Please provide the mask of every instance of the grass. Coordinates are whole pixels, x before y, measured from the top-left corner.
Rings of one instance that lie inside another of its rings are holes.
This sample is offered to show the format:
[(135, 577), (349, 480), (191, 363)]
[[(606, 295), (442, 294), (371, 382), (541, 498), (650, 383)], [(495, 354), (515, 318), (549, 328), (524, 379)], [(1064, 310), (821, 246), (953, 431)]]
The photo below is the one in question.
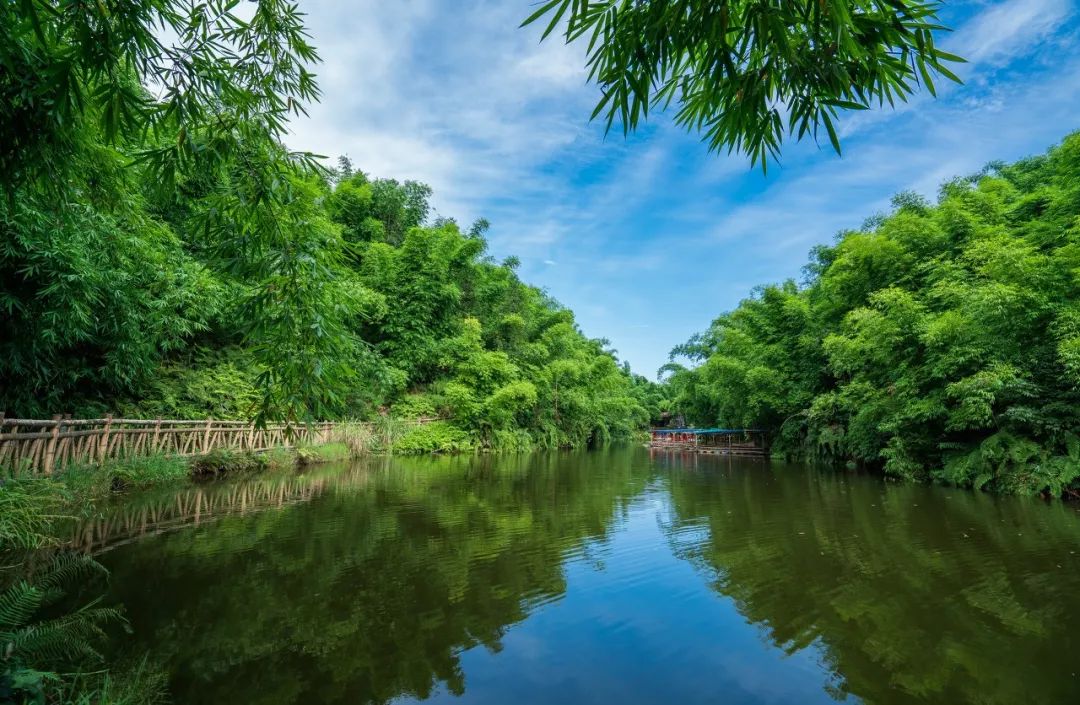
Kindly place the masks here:
[(155, 485), (185, 480), (191, 476), (191, 466), (188, 459), (169, 456), (152, 455), (114, 461), (101, 465), (79, 465), (66, 468), (58, 477), (68, 490), (79, 496), (90, 497)]
[[(362, 439), (355, 436), (343, 436), (341, 440), (326, 444), (300, 447), (296, 449), (282, 448), (256, 453), (226, 449), (220, 449), (203, 456), (187, 457), (152, 455), (111, 461), (103, 465), (78, 465), (69, 467), (57, 475), (63, 486), (75, 496), (89, 499), (113, 493), (165, 484), (240, 473), (253, 473), (318, 463), (344, 461), (368, 451)], [(4, 530), (0, 519), (0, 533)]]
[(74, 675), (61, 692), (57, 700), (65, 705), (155, 705), (167, 703), (167, 675), (162, 668), (150, 664), (145, 657), (132, 665), (122, 665), (103, 672)]
[(0, 555), (12, 550), (33, 550), (53, 543), (52, 528), (55, 520), (59, 518), (63, 503), (63, 496), (56, 484), (46, 479), (8, 480), (0, 484)]
[(356, 455), (346, 442), (333, 442), (327, 444), (298, 447), (296, 451), (296, 463), (301, 466), (310, 464), (345, 461)]
[(190, 461), (190, 474), (195, 477), (210, 476), (242, 472), (260, 472), (270, 469), (286, 467), (296, 464), (296, 453), (290, 449), (283, 448), (263, 453), (257, 453), (220, 449)]

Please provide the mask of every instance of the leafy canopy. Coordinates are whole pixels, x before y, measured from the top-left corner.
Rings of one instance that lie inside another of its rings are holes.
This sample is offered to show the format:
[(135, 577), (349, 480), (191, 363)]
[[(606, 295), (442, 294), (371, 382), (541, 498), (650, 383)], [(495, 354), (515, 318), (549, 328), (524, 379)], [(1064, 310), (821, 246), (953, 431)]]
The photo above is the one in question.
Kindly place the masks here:
[[(287, 151), (280, 142), (289, 120), (319, 95), (309, 64), (317, 61), (296, 5), (280, 0), (241, 4), (237, 0), (102, 2), (27, 0), (0, 5), (0, 184), (8, 201), (0, 218), (8, 244), (1, 255), (13, 271), (2, 297), (9, 316), (26, 318), (66, 280), (57, 271), (69, 248), (102, 269), (117, 265), (100, 252), (159, 249), (148, 235), (155, 225), (131, 193), (132, 181), (142, 184), (157, 213), (201, 235), (199, 246), (209, 265), (246, 280), (237, 294), (247, 313), (237, 322), (263, 368), (256, 417), (302, 420), (326, 415), (334, 380), (349, 371), (334, 361), (351, 344), (336, 309), (325, 306), (339, 250), (323, 242), (337, 236), (327, 220), (312, 222), (310, 174), (317, 170), (315, 155)], [(48, 390), (60, 381), (46, 354), (32, 352), (28, 365), (38, 390)], [(87, 310), (103, 292), (84, 291), (69, 299), (72, 319), (90, 329), (100, 320)], [(132, 340), (121, 358), (149, 360), (149, 349)], [(25, 268), (20, 261), (35, 258), (55, 279), (36, 279), (46, 272)], [(123, 262), (119, 269), (147, 281), (153, 268), (140, 273)], [(181, 330), (196, 330), (204, 324), (184, 321)], [(67, 269), (89, 269), (84, 262), (71, 261)]]
[(766, 168), (767, 157), (778, 158), (784, 135), (817, 137), (822, 127), (836, 152), (841, 150), (834, 122), (838, 109), (858, 110), (907, 100), (921, 83), (931, 94), (935, 93), (934, 75), (959, 81), (946, 64), (963, 60), (935, 47), (933, 32), (947, 29), (936, 22), (937, 2), (918, 0), (797, 0), (779, 3), (768, 0), (545, 0), (523, 25), (547, 19), (544, 39), (559, 28), (567, 43), (587, 37), (589, 78), (600, 86), (602, 95), (591, 117), (604, 116), (609, 131), (617, 119), (625, 133), (635, 129), (651, 110), (677, 104), (676, 123), (701, 133), (711, 149), (743, 153)]
[(1073, 134), (1045, 155), (1008, 165), (994, 164), (978, 175), (946, 182), (935, 205), (910, 192), (894, 198), (892, 214), (870, 218), (862, 230), (841, 233), (834, 244), (815, 247), (802, 287), (793, 282), (763, 287), (672, 354), (700, 364), (692, 369), (669, 365), (668, 393), (692, 422), (771, 428), (776, 450), (878, 468), (891, 475), (1022, 494), (1075, 495), (1080, 489), (1080, 160), (1080, 134)]

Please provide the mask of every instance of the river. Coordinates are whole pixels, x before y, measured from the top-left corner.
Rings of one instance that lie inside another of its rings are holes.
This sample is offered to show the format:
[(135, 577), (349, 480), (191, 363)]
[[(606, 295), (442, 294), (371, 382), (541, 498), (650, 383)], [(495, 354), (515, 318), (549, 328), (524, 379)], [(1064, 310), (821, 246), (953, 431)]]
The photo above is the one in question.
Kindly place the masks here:
[(134, 633), (116, 640), (114, 659), (146, 655), (167, 670), (174, 704), (263, 705), (443, 702), (525, 705), (536, 703), (929, 703), (1076, 703), (1080, 695), (1080, 505), (992, 496), (961, 490), (884, 482), (879, 478), (760, 461), (649, 452), (640, 448), (509, 456), (372, 460), (130, 495), (79, 536), (112, 572), (110, 601), (124, 603)]

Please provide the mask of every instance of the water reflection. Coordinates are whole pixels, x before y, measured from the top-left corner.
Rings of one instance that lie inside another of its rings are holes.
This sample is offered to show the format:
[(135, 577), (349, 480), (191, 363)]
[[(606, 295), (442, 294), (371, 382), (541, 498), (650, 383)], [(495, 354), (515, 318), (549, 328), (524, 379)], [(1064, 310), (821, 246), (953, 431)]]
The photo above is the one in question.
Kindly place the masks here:
[(1080, 632), (1080, 516), (1074, 506), (1011, 500), (773, 465), (752, 460), (621, 451), (407, 461), (378, 460), (299, 475), (272, 476), (131, 498), (79, 535), (112, 568), (115, 597), (126, 604), (136, 633), (124, 646), (168, 665), (175, 703), (375, 703), (407, 701), (688, 703), (857, 702), (1042, 703), (1075, 702), (1080, 690), (1073, 663)]
[[(324, 491), (307, 495), (307, 503), (245, 516), (225, 516), (216, 522), (160, 536), (106, 554), (118, 599), (127, 605), (141, 647), (172, 668), (174, 702), (290, 703), (295, 702), (383, 702), (404, 695), (426, 698), (438, 684), (454, 695), (465, 691), (458, 653), (477, 645), (496, 651), (507, 628), (523, 619), (534, 606), (557, 598), (565, 591), (562, 562), (586, 540), (602, 540), (614, 517), (645, 481), (631, 477), (629, 458), (595, 477), (557, 456), (397, 463), (392, 470), (362, 464), (344, 472), (325, 469), (313, 479)], [(219, 503), (237, 487), (204, 488)], [(319, 480), (329, 474), (338, 480), (332, 484)], [(272, 486), (281, 480), (255, 480)]]
[(770, 641), (790, 654), (815, 643), (824, 649), (834, 681), (825, 685), (839, 698), (852, 692), (871, 702), (1000, 703), (1073, 703), (1080, 692), (1076, 651), (1080, 643), (1080, 563), (1077, 555), (1080, 527), (1075, 506), (995, 498), (982, 494), (902, 484), (888, 485), (871, 478), (775, 469), (761, 473), (672, 472), (669, 477), (674, 519), (666, 528), (674, 551), (706, 572), (716, 592), (734, 599), (748, 620), (764, 627)]

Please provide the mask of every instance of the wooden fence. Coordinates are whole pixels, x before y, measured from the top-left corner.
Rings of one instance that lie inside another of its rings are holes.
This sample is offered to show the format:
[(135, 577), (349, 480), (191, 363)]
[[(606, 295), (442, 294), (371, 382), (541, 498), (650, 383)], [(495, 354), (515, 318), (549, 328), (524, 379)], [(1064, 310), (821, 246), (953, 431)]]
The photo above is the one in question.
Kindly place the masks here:
[(0, 468), (19, 473), (48, 475), (69, 465), (88, 464), (155, 454), (178, 456), (198, 456), (215, 450), (258, 451), (329, 442), (336, 424), (325, 422), (308, 425), (269, 425), (259, 428), (248, 422), (212, 420), (146, 420), (117, 418), (89, 419), (56, 418), (49, 420), (8, 419), (0, 412)]

